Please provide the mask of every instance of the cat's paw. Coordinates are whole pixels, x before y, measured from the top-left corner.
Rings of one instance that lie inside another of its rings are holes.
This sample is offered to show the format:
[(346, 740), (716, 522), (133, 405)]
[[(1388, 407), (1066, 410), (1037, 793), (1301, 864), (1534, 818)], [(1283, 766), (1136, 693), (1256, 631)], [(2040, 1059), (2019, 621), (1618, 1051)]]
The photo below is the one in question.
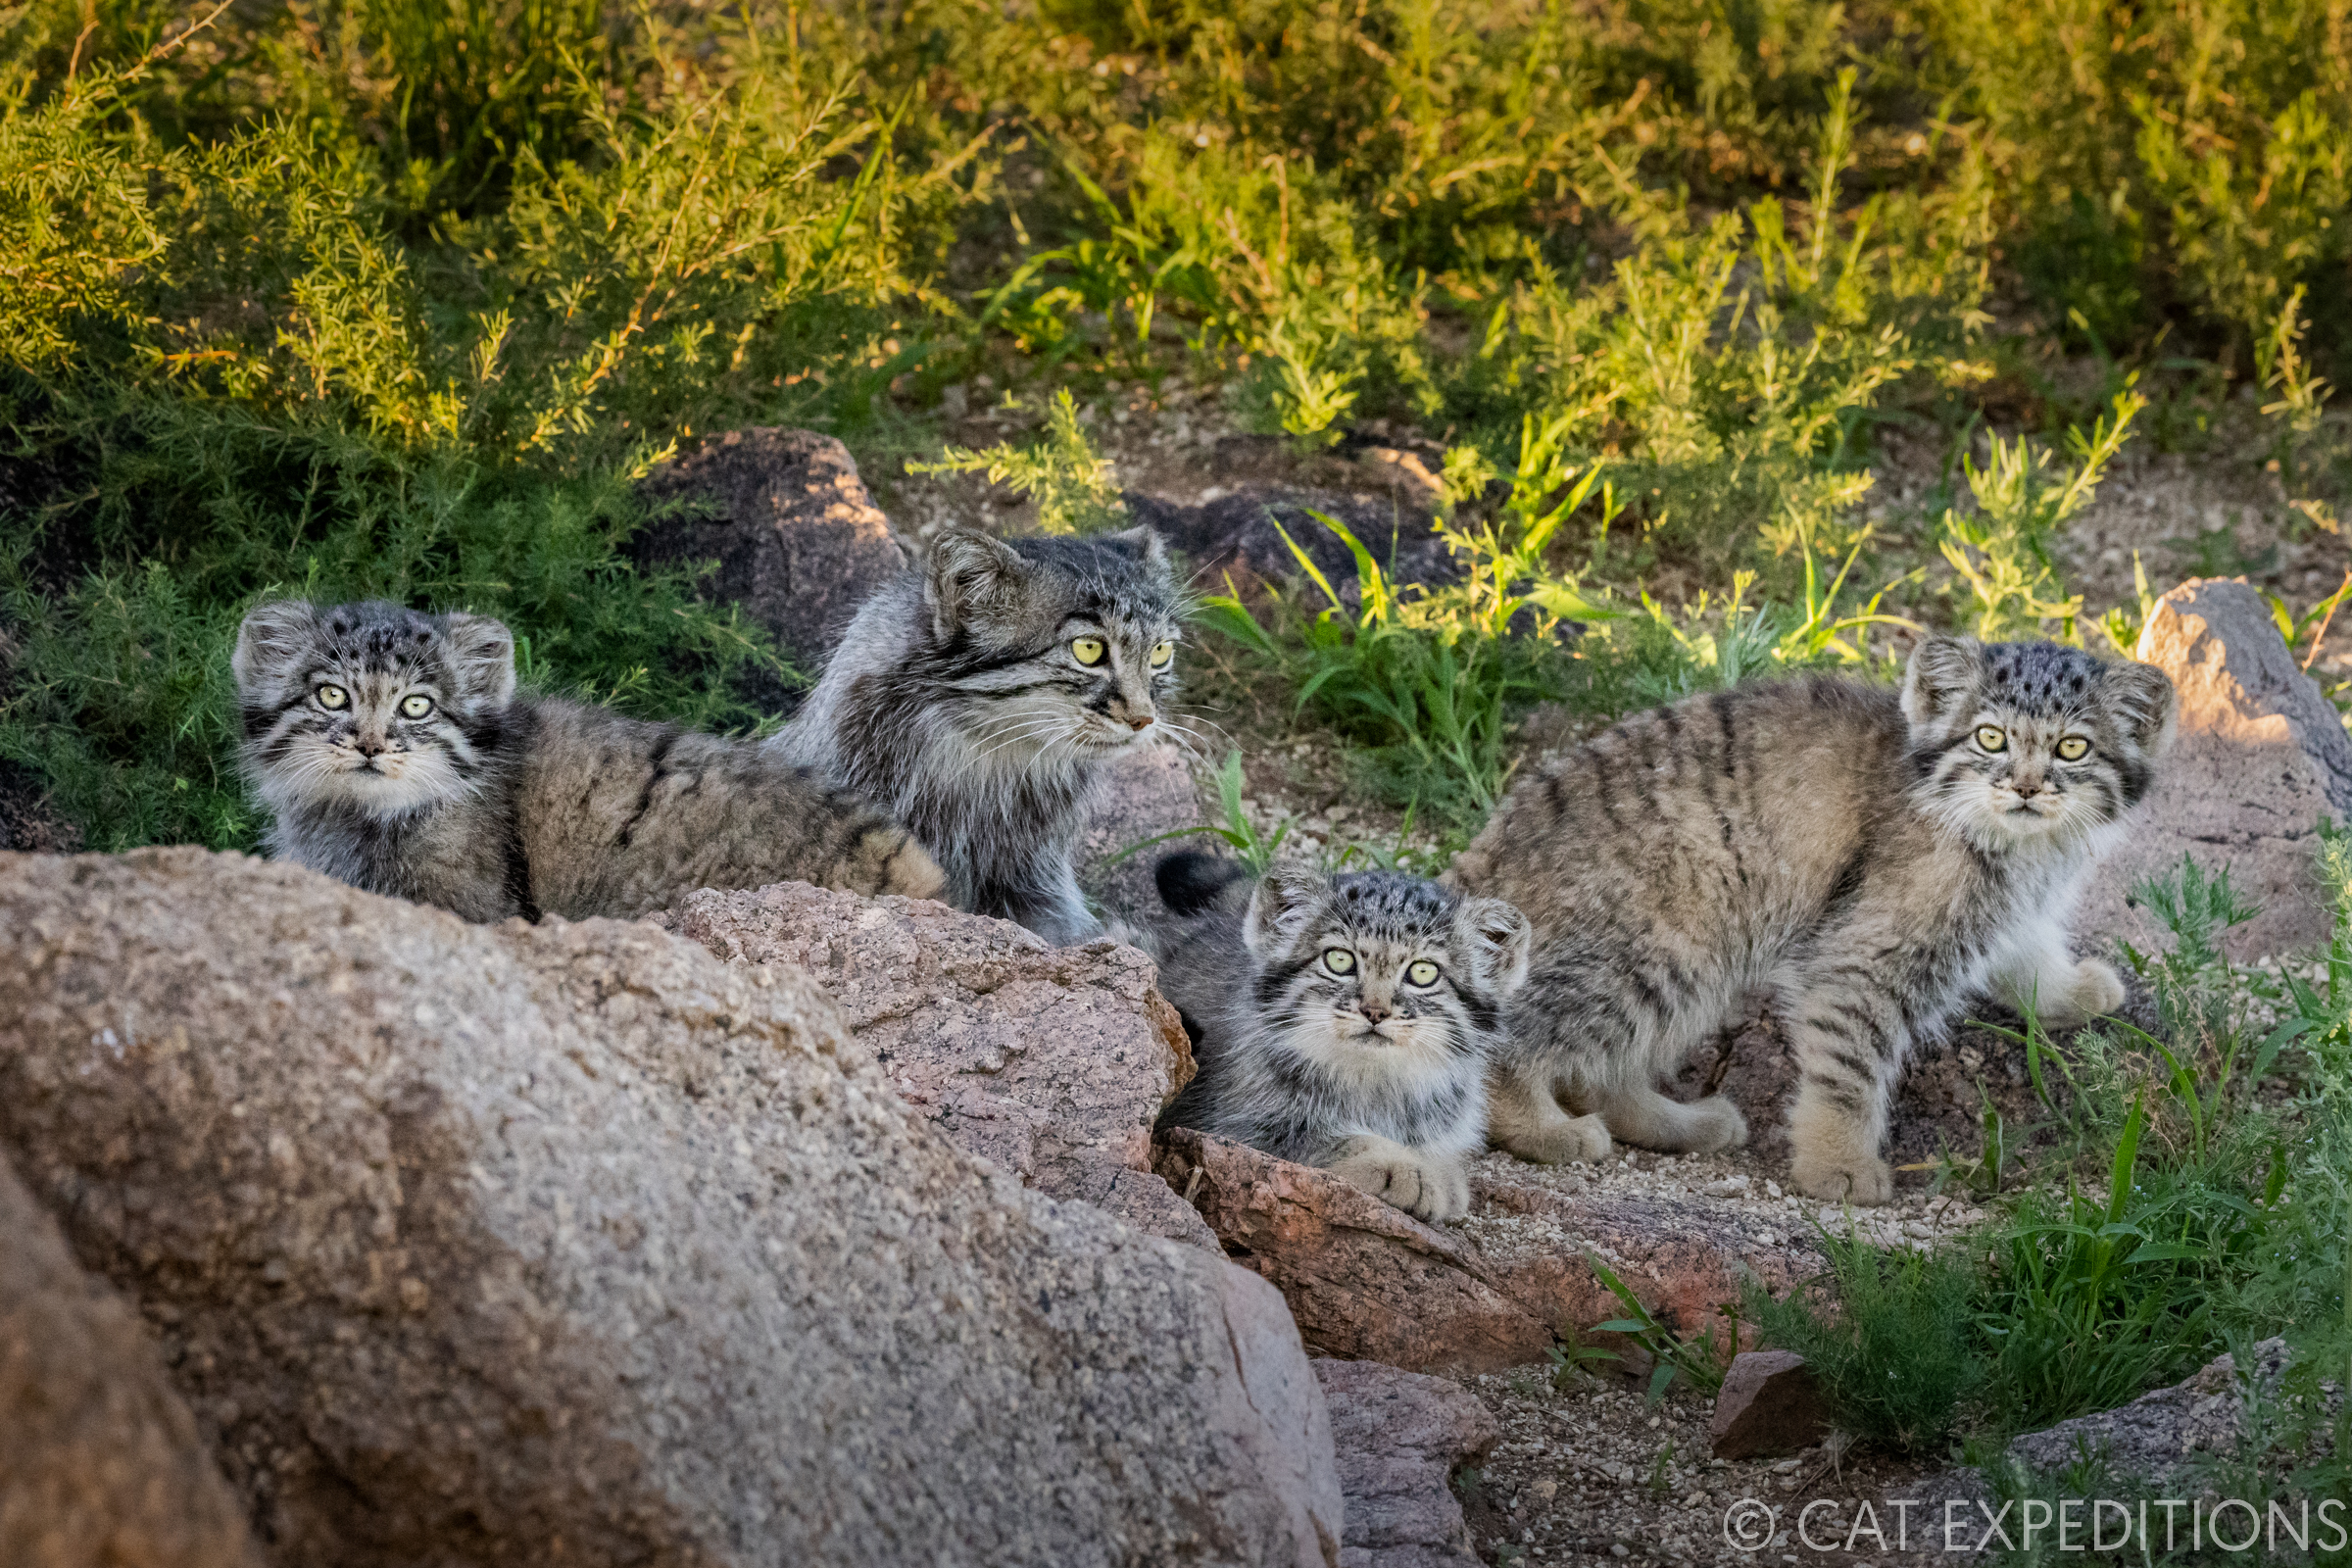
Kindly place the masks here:
[(936, 899), (946, 887), (946, 874), (923, 845), (904, 829), (895, 826), (868, 831), (860, 842), (857, 863), (841, 881), (847, 890), (874, 895), (895, 894), (917, 899)]
[(1745, 1146), (1750, 1134), (1743, 1114), (1728, 1097), (1717, 1095), (1690, 1104), (1690, 1136), (1684, 1152), (1709, 1153)]
[(1430, 1224), (1444, 1224), (1464, 1216), (1470, 1207), (1467, 1174), (1459, 1160), (1429, 1155), (1383, 1140), (1373, 1147), (1344, 1155), (1327, 1167), (1335, 1175)]
[(2126, 1000), (2126, 988), (2115, 968), (2103, 960), (2087, 957), (2077, 964), (2066, 1002), (2066, 1021), (2078, 1022), (2116, 1011)]
[(1609, 1157), (1615, 1146), (1604, 1118), (1598, 1112), (1577, 1117), (1560, 1116), (1534, 1127), (1494, 1133), (1494, 1144), (1520, 1158), (1543, 1164), (1594, 1163)]
[(1893, 1194), (1892, 1168), (1874, 1155), (1850, 1151), (1826, 1154), (1799, 1151), (1793, 1159), (1791, 1181), (1798, 1190), (1812, 1198), (1858, 1206), (1878, 1206), (1890, 1200)]

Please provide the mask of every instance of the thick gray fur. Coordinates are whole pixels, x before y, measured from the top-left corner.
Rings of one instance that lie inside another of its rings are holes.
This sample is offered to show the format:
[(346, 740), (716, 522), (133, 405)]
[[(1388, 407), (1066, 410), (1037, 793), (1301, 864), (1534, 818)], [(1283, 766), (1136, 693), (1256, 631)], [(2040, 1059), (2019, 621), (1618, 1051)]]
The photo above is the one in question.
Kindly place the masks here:
[(1771, 987), (1802, 1073), (1791, 1120), (1796, 1186), (1814, 1197), (1877, 1204), (1891, 1196), (1891, 1174), (1879, 1154), (1891, 1092), (1911, 1045), (1939, 1032), (1966, 999), (1988, 988), (2059, 1024), (2112, 1010), (2125, 993), (2108, 963), (2072, 957), (2065, 929), (2082, 880), (2149, 787), (2174, 726), (2175, 691), (2162, 671), (2044, 643), (1998, 644), (1933, 636), (1914, 651), (1901, 692), (1818, 676), (1702, 696), (1626, 720), (1521, 782), (1447, 875), (1462, 890), (1511, 900), (1535, 922), (1532, 976), (1511, 1009), (1508, 1047), (1491, 1085), (1491, 1135), (1499, 1146), (1540, 1160), (1599, 1158), (1616, 1139), (1668, 1151), (1713, 1150), (1744, 1141), (1745, 1121), (1726, 1099), (1679, 1104), (1656, 1086), (1725, 1024), (1750, 986)]
[[(513, 637), (499, 621), (464, 613), (431, 616), (379, 601), (327, 608), (286, 600), (261, 605), (245, 618), (234, 657), (247, 780), (273, 814), (271, 853), (370, 891), (436, 905), (468, 919), (645, 915), (698, 887), (745, 888), (797, 879), (863, 893), (937, 894), (943, 877), (921, 846), (874, 806), (743, 743), (627, 718), (605, 710), (515, 692)], [(420, 701), (431, 706), (418, 717), (403, 710)]]
[[(876, 593), (857, 613), (821, 678), (792, 722), (769, 743), (776, 754), (881, 803), (932, 849), (947, 874), (947, 899), (961, 910), (1014, 920), (1056, 945), (1074, 944), (1102, 934), (1077, 887), (1072, 857), (1102, 763), (1121, 750), (1152, 737), (1175, 687), (1174, 657), (1185, 602), (1155, 533), (1142, 528), (1091, 538), (1041, 537), (1006, 540), (952, 529), (933, 542), (924, 562)], [(1089, 668), (1072, 652), (1081, 637), (1102, 640), (1108, 656)]]
[[(1498, 900), (1461, 897), (1436, 883), (1388, 871), (1329, 875), (1295, 866), (1276, 866), (1258, 883), (1240, 876), (1212, 897), (1170, 900), (1181, 910), (1148, 938), (1160, 963), (1160, 985), (1197, 1036), (1198, 1074), (1162, 1116), (1162, 1125), (1195, 1127), (1291, 1160), (1321, 1166), (1423, 1219), (1441, 1224), (1468, 1210), (1467, 1158), (1485, 1147), (1487, 1072), (1508, 1002), (1528, 970), (1529, 922)], [(1205, 857), (1190, 854), (1162, 862), (1160, 884), (1200, 883)], [(1411, 969), (1424, 960), (1438, 969), (1428, 984), (1414, 984)], [(1344, 973), (1334, 969), (1334, 952), (1348, 956)]]

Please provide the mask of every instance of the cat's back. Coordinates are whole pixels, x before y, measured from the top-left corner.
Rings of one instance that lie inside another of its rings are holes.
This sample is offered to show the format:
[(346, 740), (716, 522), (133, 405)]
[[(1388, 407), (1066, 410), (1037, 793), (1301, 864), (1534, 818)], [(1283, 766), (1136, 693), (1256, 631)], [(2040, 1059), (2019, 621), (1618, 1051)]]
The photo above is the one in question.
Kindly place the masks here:
[(1697, 696), (1624, 720), (1547, 762), (1516, 785), (1447, 876), (1461, 890), (1513, 902), (1544, 931), (1608, 914), (1637, 923), (1664, 918), (1686, 927), (1740, 910), (1768, 916), (1816, 902), (1864, 839), (1902, 808), (1910, 777), (1905, 725), (1895, 692), (1856, 681), (1814, 675)]
[(714, 736), (553, 698), (531, 701), (527, 750), (519, 767), (517, 820), (538, 905), (548, 913), (630, 916), (664, 907), (683, 892), (702, 887), (753, 887), (783, 880), (803, 880), (859, 891), (930, 896), (942, 880), (926, 853), (879, 809), (749, 740)]

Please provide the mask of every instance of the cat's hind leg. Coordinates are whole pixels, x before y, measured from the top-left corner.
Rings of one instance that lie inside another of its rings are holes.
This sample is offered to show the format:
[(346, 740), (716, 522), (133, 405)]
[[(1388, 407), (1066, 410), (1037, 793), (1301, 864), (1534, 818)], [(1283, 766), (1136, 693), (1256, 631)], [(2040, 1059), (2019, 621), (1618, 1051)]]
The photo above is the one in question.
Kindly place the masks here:
[(1546, 1164), (1595, 1162), (1608, 1156), (1613, 1147), (1607, 1121), (1599, 1114), (1571, 1115), (1560, 1102), (1558, 1075), (1540, 1062), (1511, 1061), (1494, 1063), (1488, 1077), (1488, 1136), (1490, 1143), (1521, 1158)]
[(1599, 1098), (1599, 1112), (1610, 1132), (1621, 1142), (1672, 1153), (1712, 1152), (1744, 1145), (1749, 1135), (1744, 1116), (1727, 1097), (1718, 1095), (1692, 1102), (1679, 1102), (1648, 1086), (1632, 1086), (1614, 1090)]
[(1322, 1166), (1335, 1175), (1430, 1224), (1443, 1224), (1463, 1216), (1469, 1209), (1469, 1184), (1463, 1162), (1458, 1156), (1423, 1152), (1376, 1135), (1359, 1135), (1346, 1140)]

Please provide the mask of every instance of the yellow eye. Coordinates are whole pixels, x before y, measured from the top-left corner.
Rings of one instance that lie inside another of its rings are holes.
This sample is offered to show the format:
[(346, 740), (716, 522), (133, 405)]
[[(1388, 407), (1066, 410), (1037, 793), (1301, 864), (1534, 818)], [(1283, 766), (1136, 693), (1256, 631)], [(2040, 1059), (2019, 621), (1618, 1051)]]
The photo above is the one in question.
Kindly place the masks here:
[(418, 694), (406, 697), (400, 705), (400, 712), (407, 718), (413, 720), (421, 720), (434, 710), (434, 702), (428, 697)]
[(1325, 964), (1332, 974), (1344, 976), (1352, 973), (1356, 965), (1356, 956), (1348, 950), (1335, 947), (1324, 951), (1322, 957)]
[(1418, 960), (1407, 966), (1406, 977), (1409, 983), (1418, 987), (1434, 986), (1439, 977), (1439, 965), (1429, 960)]
[(1089, 636), (1075, 638), (1069, 645), (1071, 655), (1081, 665), (1092, 666), (1100, 664), (1106, 657), (1107, 647), (1102, 639)]
[(331, 710), (339, 710), (347, 708), (349, 700), (346, 690), (338, 685), (325, 684), (317, 689), (316, 696), (320, 706)]
[(2006, 733), (2000, 728), (1989, 724), (1978, 728), (1975, 734), (1975, 738), (1980, 747), (1989, 753), (1997, 753), (2005, 750), (2007, 743)]
[(1151, 655), (1151, 664), (1153, 669), (1163, 668), (1172, 661), (1175, 645), (1171, 642), (1164, 641), (1154, 646)]
[(2085, 757), (2090, 749), (2090, 741), (2081, 736), (2070, 736), (2060, 740), (2055, 749), (2057, 757), (2062, 760), (2070, 762), (2077, 761)]

